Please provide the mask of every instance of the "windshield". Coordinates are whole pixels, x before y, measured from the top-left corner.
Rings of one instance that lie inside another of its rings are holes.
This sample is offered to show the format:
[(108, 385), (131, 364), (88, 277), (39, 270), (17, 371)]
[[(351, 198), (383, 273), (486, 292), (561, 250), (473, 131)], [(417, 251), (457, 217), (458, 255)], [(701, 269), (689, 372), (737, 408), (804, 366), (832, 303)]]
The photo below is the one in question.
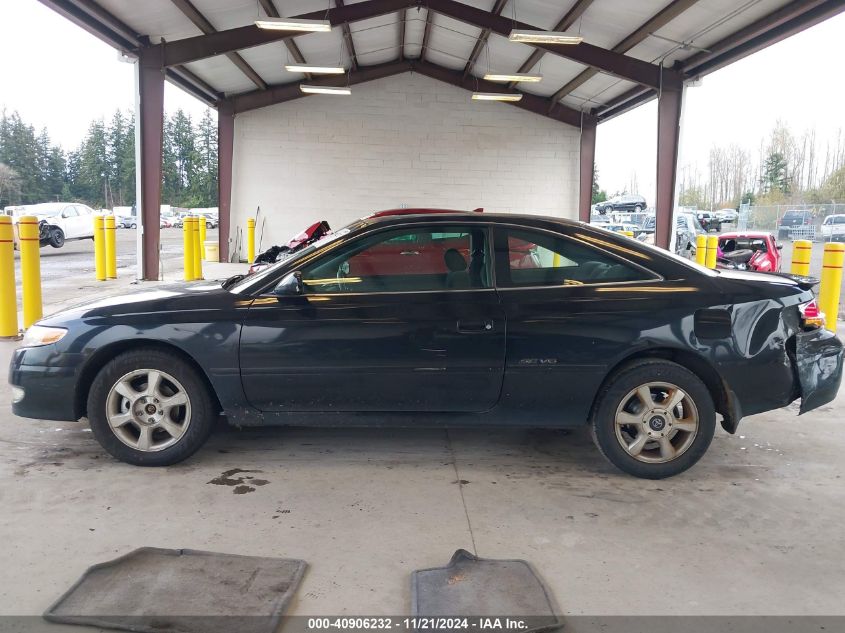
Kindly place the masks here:
[(288, 265), (308, 255), (332, 242), (365, 225), (364, 220), (358, 220), (335, 232), (326, 235), (317, 241), (298, 251), (294, 256), (273, 264), (257, 273), (245, 277), (226, 289), (234, 294), (241, 294), (262, 286), (266, 279), (274, 275), (281, 265)]

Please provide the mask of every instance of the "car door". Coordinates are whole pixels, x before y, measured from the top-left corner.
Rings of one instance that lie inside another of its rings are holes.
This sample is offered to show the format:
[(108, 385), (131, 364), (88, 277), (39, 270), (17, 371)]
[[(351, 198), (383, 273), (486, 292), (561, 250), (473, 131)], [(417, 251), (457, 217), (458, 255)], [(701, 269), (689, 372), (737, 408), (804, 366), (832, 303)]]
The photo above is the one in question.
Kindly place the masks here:
[(65, 239), (74, 239), (76, 236), (76, 222), (78, 218), (78, 214), (75, 205), (66, 205), (58, 215), (56, 223), (63, 231)]
[(93, 237), (94, 233), (93, 221), (94, 213), (92, 209), (84, 205), (75, 205), (78, 213), (75, 224), (75, 237), (80, 238)]
[[(536, 418), (558, 420), (563, 424), (581, 423), (587, 419), (593, 398), (611, 366), (636, 347), (647, 345), (647, 333), (664, 321), (667, 328), (675, 316), (672, 309), (670, 285), (646, 268), (627, 259), (640, 254), (601, 237), (583, 234), (576, 230), (570, 235), (528, 228), (497, 226), (495, 230), (496, 281), (508, 325), (505, 377), (500, 405), (505, 410), (536, 412)], [(532, 257), (522, 257), (527, 247)]]
[[(503, 311), (493, 285), (488, 229), (480, 224), (455, 225), (426, 222), (376, 230), (340, 243), (332, 243), (298, 263), (304, 293), (297, 296), (263, 296), (254, 301), (243, 324), (240, 351), (241, 374), (245, 393), (251, 404), (264, 412), (304, 411), (313, 412), (481, 412), (497, 405), (504, 371), (505, 323)], [(438, 241), (446, 239), (450, 246), (444, 251)]]

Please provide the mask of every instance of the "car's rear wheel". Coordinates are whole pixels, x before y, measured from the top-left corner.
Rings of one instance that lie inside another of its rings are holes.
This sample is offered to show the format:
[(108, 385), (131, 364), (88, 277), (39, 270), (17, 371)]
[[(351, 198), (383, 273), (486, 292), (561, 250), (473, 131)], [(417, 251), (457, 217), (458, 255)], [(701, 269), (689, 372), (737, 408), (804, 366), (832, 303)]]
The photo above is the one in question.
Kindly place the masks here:
[(606, 383), (598, 397), (591, 421), (594, 441), (604, 456), (616, 467), (634, 476), (651, 479), (661, 479), (681, 473), (695, 464), (708, 449), (715, 431), (715, 410), (712, 398), (706, 386), (696, 375), (678, 364), (666, 360), (653, 359), (635, 362), (620, 370)]
[(637, 213), (641, 212), (643, 209), (642, 205), (637, 204), (636, 206), (635, 204), (634, 211)]
[(49, 238), (49, 243), (52, 247), (57, 248), (61, 248), (65, 243), (65, 235), (62, 229), (58, 227), (54, 227), (50, 229)]
[(129, 351), (118, 356), (106, 364), (95, 378), (88, 396), (88, 418), (94, 436), (109, 453), (121, 461), (141, 466), (166, 466), (180, 462), (196, 452), (207, 439), (214, 426), (216, 411), (205, 382), (194, 368), (177, 355), (163, 350), (149, 349)]

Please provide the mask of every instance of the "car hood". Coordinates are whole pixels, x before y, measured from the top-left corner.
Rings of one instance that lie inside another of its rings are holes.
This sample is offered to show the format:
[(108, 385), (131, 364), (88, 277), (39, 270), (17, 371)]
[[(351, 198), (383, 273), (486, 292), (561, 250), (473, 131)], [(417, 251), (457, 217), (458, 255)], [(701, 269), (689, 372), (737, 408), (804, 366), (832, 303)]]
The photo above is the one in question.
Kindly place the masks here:
[(221, 281), (212, 281), (192, 282), (169, 284), (105, 297), (81, 303), (64, 309), (41, 320), (39, 324), (51, 326), (60, 326), (74, 320), (102, 317), (113, 319), (130, 316), (164, 312), (175, 312), (214, 309), (225, 306), (230, 307), (236, 303), (243, 303), (244, 299), (226, 291), (221, 286)]

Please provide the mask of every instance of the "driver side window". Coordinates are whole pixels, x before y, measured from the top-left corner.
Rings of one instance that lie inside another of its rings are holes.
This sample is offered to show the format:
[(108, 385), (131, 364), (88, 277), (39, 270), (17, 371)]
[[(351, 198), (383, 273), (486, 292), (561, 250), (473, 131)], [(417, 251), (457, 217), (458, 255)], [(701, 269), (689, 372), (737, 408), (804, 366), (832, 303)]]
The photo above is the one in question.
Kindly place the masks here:
[(420, 227), (393, 229), (360, 238), (306, 266), (301, 270), (304, 289), (307, 294), (436, 291), (491, 288), (487, 239), (487, 231), (484, 227), (433, 225), (429, 227)]

